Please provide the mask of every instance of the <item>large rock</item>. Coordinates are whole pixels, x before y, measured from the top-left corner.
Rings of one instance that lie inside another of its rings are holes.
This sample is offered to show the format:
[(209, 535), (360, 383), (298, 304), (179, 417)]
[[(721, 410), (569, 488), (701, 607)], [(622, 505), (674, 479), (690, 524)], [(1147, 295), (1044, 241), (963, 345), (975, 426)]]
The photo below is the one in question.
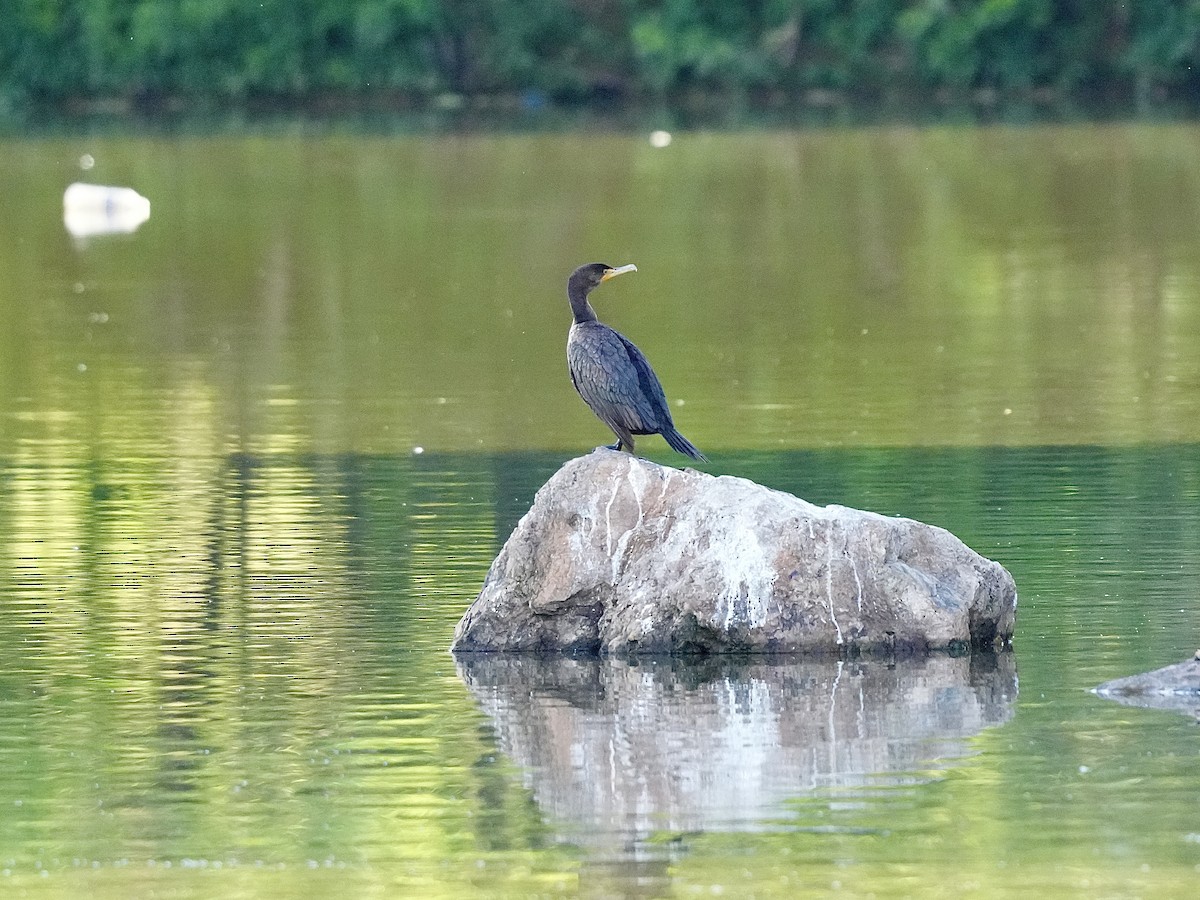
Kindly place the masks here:
[(1099, 695), (1126, 705), (1180, 711), (1200, 718), (1200, 649), (1191, 659), (1148, 672), (1116, 679), (1100, 685), (1094, 691)]
[(457, 626), (454, 651), (529, 651), (587, 653), (804, 652), (841, 654), (1000, 647), (1010, 642), (1017, 596), (1012, 578), (1003, 567), (976, 554), (946, 530), (917, 522), (836, 506), (822, 508), (740, 478), (671, 469), (627, 454), (603, 449), (565, 464), (543, 487), (493, 563), (481, 593)]

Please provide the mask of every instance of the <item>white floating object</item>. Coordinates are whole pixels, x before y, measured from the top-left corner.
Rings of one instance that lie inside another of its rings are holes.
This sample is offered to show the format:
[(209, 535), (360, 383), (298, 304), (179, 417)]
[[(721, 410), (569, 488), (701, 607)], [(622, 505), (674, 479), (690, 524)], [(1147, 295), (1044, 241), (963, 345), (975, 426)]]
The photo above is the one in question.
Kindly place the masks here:
[(649, 139), (652, 146), (656, 148), (664, 148), (670, 145), (672, 138), (670, 132), (663, 130), (655, 130), (650, 135)]
[(67, 230), (73, 237), (82, 238), (108, 234), (128, 234), (133, 232), (150, 217), (150, 201), (130, 188), (90, 184), (77, 182), (68, 186), (63, 196), (64, 224)]

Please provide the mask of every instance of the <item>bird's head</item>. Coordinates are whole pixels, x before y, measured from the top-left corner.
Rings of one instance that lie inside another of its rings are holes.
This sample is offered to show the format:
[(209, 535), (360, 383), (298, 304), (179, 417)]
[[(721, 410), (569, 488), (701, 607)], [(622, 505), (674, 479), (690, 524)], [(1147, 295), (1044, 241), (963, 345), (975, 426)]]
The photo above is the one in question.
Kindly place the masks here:
[(572, 296), (580, 295), (585, 296), (598, 285), (614, 277), (629, 272), (637, 272), (636, 266), (632, 264), (615, 267), (610, 266), (604, 263), (592, 263), (581, 266), (574, 271), (569, 280), (568, 291)]

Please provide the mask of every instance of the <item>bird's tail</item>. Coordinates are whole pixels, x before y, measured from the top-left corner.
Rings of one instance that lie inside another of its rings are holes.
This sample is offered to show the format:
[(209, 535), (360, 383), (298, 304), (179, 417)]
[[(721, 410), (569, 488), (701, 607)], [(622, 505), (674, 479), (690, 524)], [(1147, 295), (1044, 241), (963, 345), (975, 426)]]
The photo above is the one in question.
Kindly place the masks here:
[(676, 429), (671, 428), (661, 433), (670, 447), (679, 453), (700, 461), (707, 461), (706, 457), (689, 441)]

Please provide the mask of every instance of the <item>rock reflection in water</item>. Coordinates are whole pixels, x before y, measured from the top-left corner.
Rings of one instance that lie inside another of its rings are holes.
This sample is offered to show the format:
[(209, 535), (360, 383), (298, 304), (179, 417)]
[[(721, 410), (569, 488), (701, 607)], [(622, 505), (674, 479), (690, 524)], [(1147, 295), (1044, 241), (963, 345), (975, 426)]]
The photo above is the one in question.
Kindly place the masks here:
[(785, 814), (784, 801), (818, 788), (857, 786), (893, 772), (907, 782), (933, 761), (969, 754), (968, 737), (1011, 718), (1018, 688), (1012, 653), (957, 658), (935, 656), (889, 662), (816, 660), (788, 661), (585, 660), (468, 653), (457, 657), (459, 673), (495, 724), (500, 748), (526, 769), (537, 803), (552, 823), (574, 833), (571, 839), (598, 846), (637, 841), (654, 832), (767, 828)]

